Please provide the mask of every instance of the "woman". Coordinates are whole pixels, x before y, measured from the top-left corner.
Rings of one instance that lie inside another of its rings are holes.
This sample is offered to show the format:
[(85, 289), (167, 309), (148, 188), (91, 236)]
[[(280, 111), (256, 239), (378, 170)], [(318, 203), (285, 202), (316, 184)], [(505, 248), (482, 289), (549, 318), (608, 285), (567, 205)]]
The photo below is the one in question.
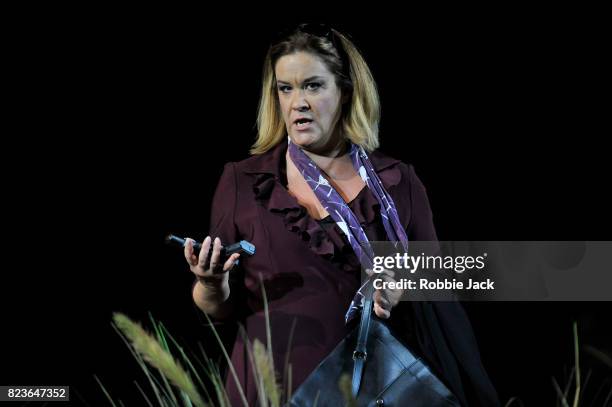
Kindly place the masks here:
[[(356, 238), (370, 240), (437, 240), (425, 189), (411, 166), (377, 152), (379, 109), (377, 90), (369, 69), (359, 52), (346, 37), (334, 30), (322, 26), (303, 25), (271, 46), (264, 62), (263, 88), (258, 117), (258, 138), (247, 160), (226, 164), (213, 199), (210, 236), (206, 237), (199, 255), (195, 255), (191, 241), (185, 248), (185, 256), (196, 279), (193, 290), (193, 299), (200, 309), (214, 318), (240, 320), (250, 341), (256, 338), (266, 344), (262, 280), (267, 297), (275, 368), (283, 373), (283, 381), (295, 390), (355, 325), (345, 323), (360, 283), (360, 250), (351, 239), (352, 230), (359, 230)], [(465, 405), (498, 405), (497, 397), (482, 367), (470, 325), (458, 304), (430, 303), (400, 303), (396, 293), (377, 290), (374, 296), (374, 313), (386, 320), (413, 350), (425, 359), (436, 374)], [(232, 360), (249, 405), (256, 404), (257, 396), (243, 339), (239, 334), (233, 350)], [(258, 252), (236, 265), (239, 255), (233, 255), (222, 264), (219, 260), (220, 247), (244, 239), (253, 242)], [(233, 405), (242, 405), (244, 400), (230, 374), (227, 381), (227, 389)], [(377, 187), (390, 204), (381, 205), (380, 194), (372, 193)]]

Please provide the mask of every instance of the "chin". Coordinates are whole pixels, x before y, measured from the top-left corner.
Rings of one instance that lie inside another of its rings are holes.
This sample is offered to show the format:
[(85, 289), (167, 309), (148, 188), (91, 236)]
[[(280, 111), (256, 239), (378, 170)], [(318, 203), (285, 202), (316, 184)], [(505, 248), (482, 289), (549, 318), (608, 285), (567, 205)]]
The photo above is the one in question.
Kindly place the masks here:
[(314, 134), (310, 133), (308, 134), (294, 134), (290, 135), (291, 141), (297, 145), (301, 147), (306, 147), (312, 145), (316, 143), (318, 139)]

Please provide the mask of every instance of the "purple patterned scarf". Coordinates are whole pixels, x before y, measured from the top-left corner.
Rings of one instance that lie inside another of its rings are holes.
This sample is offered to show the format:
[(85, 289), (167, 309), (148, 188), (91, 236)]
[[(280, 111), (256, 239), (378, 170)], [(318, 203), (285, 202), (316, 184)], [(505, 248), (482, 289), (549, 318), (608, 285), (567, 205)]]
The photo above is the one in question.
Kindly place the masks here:
[[(369, 241), (357, 218), (345, 201), (323, 175), (317, 165), (296, 145), (289, 138), (288, 147), (291, 159), (315, 194), (324, 208), (344, 233), (364, 269), (372, 269), (374, 253)], [(364, 149), (349, 141), (351, 145), (349, 154), (355, 170), (360, 176), (380, 204), (382, 221), (389, 241), (393, 242), (397, 246), (399, 241), (406, 253), (408, 249), (408, 239), (401, 223), (394, 203), (375, 171)], [(347, 323), (353, 318), (362, 307), (364, 295), (362, 293), (369, 282), (367, 280), (357, 292), (345, 317)]]

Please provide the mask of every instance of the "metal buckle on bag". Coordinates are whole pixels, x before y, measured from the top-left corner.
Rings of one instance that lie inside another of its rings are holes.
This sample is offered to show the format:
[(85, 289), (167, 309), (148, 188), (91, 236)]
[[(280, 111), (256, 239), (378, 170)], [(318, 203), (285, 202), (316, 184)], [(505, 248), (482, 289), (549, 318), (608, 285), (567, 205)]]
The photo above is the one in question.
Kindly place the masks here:
[(353, 360), (360, 359), (361, 359), (365, 360), (367, 357), (367, 353), (364, 351), (355, 350), (353, 353), (353, 357), (352, 355)]

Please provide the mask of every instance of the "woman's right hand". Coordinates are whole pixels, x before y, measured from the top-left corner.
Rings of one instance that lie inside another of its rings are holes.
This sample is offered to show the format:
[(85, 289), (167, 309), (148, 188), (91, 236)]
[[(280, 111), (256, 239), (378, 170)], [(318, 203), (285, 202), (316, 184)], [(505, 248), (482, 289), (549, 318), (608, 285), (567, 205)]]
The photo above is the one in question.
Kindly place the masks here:
[(208, 235), (204, 240), (198, 256), (195, 255), (193, 247), (194, 239), (187, 238), (187, 243), (184, 248), (184, 254), (192, 272), (203, 285), (211, 287), (219, 287), (228, 284), (228, 273), (234, 266), (241, 253), (233, 253), (222, 265), (220, 262), (220, 251), (222, 246), (221, 241), (218, 237), (214, 239), (210, 261), (208, 261), (211, 244), (211, 239)]

